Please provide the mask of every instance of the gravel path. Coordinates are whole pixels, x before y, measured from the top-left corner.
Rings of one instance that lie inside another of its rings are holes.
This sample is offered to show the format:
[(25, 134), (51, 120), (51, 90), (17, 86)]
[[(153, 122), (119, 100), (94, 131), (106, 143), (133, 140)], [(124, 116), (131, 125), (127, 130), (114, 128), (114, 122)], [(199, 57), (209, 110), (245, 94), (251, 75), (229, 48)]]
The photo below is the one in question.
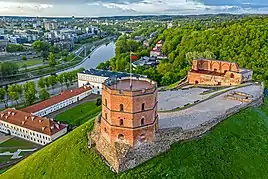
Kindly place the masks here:
[(239, 105), (244, 106), (248, 104), (238, 101), (224, 98), (224, 96), (232, 91), (238, 91), (246, 93), (254, 96), (255, 99), (258, 98), (261, 90), (261, 86), (256, 85), (252, 85), (250, 86), (244, 87), (227, 92), (216, 97), (191, 107), (184, 110), (172, 112), (163, 113), (159, 113), (159, 124), (160, 128), (164, 128), (181, 127), (185, 130), (191, 129), (196, 127), (201, 124), (212, 120), (216, 117), (224, 114), (227, 110)]

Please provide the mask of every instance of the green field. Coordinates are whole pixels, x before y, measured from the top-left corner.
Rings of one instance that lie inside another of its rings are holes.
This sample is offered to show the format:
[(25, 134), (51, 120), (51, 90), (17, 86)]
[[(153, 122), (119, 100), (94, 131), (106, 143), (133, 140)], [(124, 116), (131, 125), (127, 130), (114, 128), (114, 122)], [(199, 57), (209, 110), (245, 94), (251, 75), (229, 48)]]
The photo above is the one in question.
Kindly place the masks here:
[(101, 110), (101, 106), (96, 106), (96, 102), (95, 101), (93, 102), (87, 102), (79, 105), (75, 107), (57, 115), (55, 119), (64, 123), (66, 123), (73, 126), (77, 126), (82, 124), (99, 114)]
[[(9, 152), (13, 153), (17, 151), (19, 149), (32, 149), (38, 147), (38, 145), (25, 140), (18, 138), (14, 137), (0, 144), (0, 153)], [(0, 164), (3, 164), (9, 162), (7, 161), (11, 161), (11, 155), (7, 156), (0, 156)], [(24, 156), (25, 152), (23, 153), (21, 153), (20, 156)]]
[(95, 179), (114, 178), (126, 179), (149, 178), (155, 179), (162, 178), (195, 178), (199, 179), (216, 178), (254, 178), (258, 179), (263, 178), (268, 178), (268, 100), (261, 108), (249, 108), (231, 117), (220, 124), (205, 136), (199, 139), (177, 143), (173, 145), (170, 151), (155, 158), (132, 170), (117, 175), (110, 171), (108, 166), (105, 165), (97, 154), (87, 148), (87, 132), (91, 130), (93, 125), (93, 120), (89, 121), (74, 130), (60, 139), (30, 156), (4, 173), (1, 178), (64, 178), (91, 178)]
[(32, 59), (34, 60), (29, 60), (16, 62), (16, 64), (17, 64), (19, 68), (23, 68), (23, 65), (26, 64), (27, 66), (28, 67), (43, 63), (43, 60), (39, 59)]
[(14, 137), (0, 144), (0, 147), (32, 147), (33, 145), (33, 143), (29, 142), (29, 141)]

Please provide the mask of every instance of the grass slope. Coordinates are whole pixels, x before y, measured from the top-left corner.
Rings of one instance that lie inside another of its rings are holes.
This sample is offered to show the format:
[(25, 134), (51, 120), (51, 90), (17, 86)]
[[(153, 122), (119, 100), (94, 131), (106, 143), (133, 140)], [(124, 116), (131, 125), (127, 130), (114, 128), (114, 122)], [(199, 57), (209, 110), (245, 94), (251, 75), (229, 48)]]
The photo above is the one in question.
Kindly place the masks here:
[(197, 140), (182, 142), (174, 144), (169, 152), (159, 156), (132, 170), (117, 175), (113, 174), (94, 152), (87, 149), (87, 144), (86, 133), (91, 130), (93, 125), (92, 121), (87, 122), (59, 140), (32, 155), (4, 173), (0, 178), (62, 178), (92, 178), (96, 179), (111, 178), (171, 178), (249, 178), (268, 178), (268, 101), (261, 108), (250, 108), (239, 113), (231, 117), (223, 122), (215, 128), (206, 136)]
[(69, 124), (73, 126), (77, 126), (82, 124), (86, 122), (88, 119), (92, 118), (98, 114), (101, 110), (101, 106), (96, 106), (96, 102), (88, 102), (79, 105), (64, 112), (57, 115), (55, 119), (58, 121), (60, 121)]

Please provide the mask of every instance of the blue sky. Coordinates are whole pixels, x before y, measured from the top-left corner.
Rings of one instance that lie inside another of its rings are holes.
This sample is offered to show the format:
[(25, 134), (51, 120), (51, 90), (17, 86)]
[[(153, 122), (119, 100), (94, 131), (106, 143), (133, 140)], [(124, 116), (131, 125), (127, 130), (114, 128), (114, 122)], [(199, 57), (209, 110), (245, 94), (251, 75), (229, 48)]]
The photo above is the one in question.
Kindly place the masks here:
[(217, 13), (268, 13), (268, 0), (0, 0), (0, 15), (16, 15), (39, 16), (103, 16), (126, 15), (135, 15), (158, 14), (194, 14)]

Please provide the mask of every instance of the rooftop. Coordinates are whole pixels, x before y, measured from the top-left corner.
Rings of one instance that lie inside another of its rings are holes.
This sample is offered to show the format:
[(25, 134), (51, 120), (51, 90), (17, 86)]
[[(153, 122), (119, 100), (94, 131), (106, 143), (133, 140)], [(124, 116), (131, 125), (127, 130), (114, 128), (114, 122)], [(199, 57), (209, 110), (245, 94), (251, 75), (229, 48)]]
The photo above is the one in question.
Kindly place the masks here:
[(24, 128), (30, 129), (30, 130), (45, 134), (51, 136), (56, 133), (67, 127), (67, 126), (56, 122), (52, 120), (47, 118), (43, 118), (29, 114), (29, 113), (13, 109), (9, 108), (2, 112), (0, 112), (0, 121), (4, 121)]
[(127, 79), (113, 80), (109, 80), (104, 83), (112, 89), (118, 90), (135, 91), (141, 90), (154, 88), (156, 85), (148, 79), (144, 79), (132, 78), (132, 80), (129, 78), (125, 78)]
[(50, 98), (51, 99), (46, 100), (36, 104), (23, 109), (22, 110), (29, 113), (34, 113), (46, 108), (47, 108), (53, 105), (61, 102), (66, 100), (70, 98), (81, 94), (87, 91), (91, 90), (91, 87), (83, 86), (82, 87), (71, 90), (65, 91), (58, 95)]
[[(131, 75), (129, 73), (119, 72), (115, 72), (107, 70), (89, 69), (91, 70), (86, 70), (80, 73), (82, 74), (86, 74), (98, 76), (110, 78), (112, 77), (113, 78), (118, 78), (127, 77)], [(133, 74), (133, 76), (137, 77), (141, 75), (139, 75)]]

